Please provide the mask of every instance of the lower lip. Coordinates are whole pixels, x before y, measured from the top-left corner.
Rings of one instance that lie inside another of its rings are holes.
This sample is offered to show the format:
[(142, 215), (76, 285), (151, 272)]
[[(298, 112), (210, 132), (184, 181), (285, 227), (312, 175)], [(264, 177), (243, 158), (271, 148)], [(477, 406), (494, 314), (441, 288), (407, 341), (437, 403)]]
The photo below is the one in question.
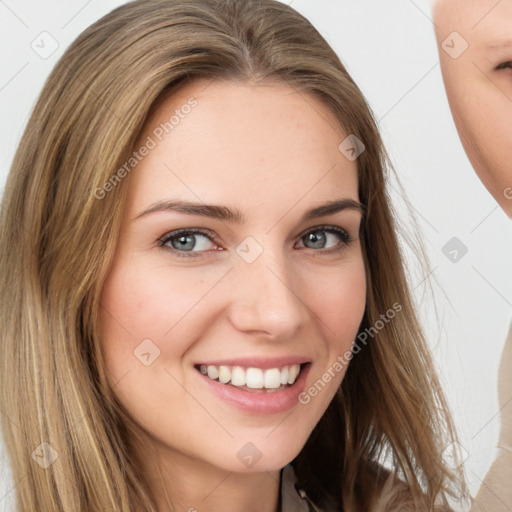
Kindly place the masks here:
[(247, 412), (260, 415), (281, 413), (290, 409), (294, 406), (298, 404), (298, 398), (300, 394), (304, 390), (306, 377), (312, 364), (308, 363), (302, 369), (296, 381), (291, 385), (281, 391), (269, 392), (250, 392), (228, 384), (223, 384), (204, 375), (197, 371), (198, 374), (207, 384), (216, 395), (232, 405)]

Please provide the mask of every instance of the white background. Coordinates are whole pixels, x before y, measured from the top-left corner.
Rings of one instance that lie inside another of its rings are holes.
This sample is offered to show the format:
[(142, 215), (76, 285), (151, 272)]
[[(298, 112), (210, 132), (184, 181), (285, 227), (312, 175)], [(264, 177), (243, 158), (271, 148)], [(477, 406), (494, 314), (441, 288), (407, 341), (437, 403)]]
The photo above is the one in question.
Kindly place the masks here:
[[(429, 263), (422, 271), (416, 264), (411, 279), (421, 315), (459, 431), (462, 445), (468, 455), (465, 465), (472, 492), (476, 491), (494, 457), (499, 424), (496, 382), (498, 364), (512, 315), (512, 282), (510, 269), (512, 242), (510, 222), (474, 174), (459, 141), (445, 96), (428, 0), (315, 0), (293, 0), (290, 5), (306, 16), (331, 44), (367, 98), (378, 120), (386, 145), (411, 205), (429, 254)], [(70, 42), (87, 26), (123, 2), (111, 0), (55, 0), (40, 2), (21, 0), (2, 0), (0, 4), (0, 106), (0, 183), (3, 187), (14, 152), (36, 98), (49, 72)], [(59, 42), (59, 49), (47, 59), (42, 59), (30, 45), (44, 30)], [(0, 510), (13, 510), (10, 471), (5, 462), (0, 469)], [(452, 237), (457, 237), (469, 250), (456, 264), (449, 260), (441, 249)], [(406, 226), (411, 230), (413, 225), (400, 194), (394, 192), (393, 197)]]

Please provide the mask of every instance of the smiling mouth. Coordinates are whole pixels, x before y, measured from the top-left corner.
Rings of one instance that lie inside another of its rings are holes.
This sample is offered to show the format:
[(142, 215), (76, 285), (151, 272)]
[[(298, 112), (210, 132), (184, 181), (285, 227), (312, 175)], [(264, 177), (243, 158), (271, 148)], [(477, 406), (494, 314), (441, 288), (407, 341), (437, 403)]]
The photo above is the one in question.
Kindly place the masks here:
[(210, 379), (226, 385), (236, 387), (245, 391), (259, 393), (270, 393), (285, 390), (293, 385), (304, 368), (308, 363), (302, 364), (293, 364), (280, 367), (265, 369), (254, 367), (245, 368), (240, 366), (219, 366), (202, 364), (194, 366), (199, 372)]

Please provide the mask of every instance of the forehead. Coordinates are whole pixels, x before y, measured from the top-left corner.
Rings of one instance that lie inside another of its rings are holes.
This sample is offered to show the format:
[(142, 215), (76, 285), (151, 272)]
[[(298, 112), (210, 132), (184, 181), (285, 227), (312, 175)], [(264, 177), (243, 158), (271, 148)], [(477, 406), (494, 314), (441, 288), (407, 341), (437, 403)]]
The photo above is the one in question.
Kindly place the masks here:
[[(338, 138), (345, 132), (329, 108), (317, 97), (308, 92), (299, 92), (289, 85), (281, 82), (245, 83), (230, 81), (212, 82), (198, 79), (174, 93), (164, 95), (153, 108), (145, 124), (144, 132), (169, 120), (169, 113), (179, 113), (192, 98), (198, 103), (191, 115), (181, 116), (184, 121), (178, 129), (174, 130), (170, 137), (165, 137), (164, 144), (171, 144), (184, 134), (190, 135), (194, 132), (202, 137), (205, 143), (214, 139), (217, 143), (226, 142), (230, 138), (247, 144), (246, 150), (250, 148), (249, 140), (244, 140), (244, 134), (257, 134), (268, 143), (276, 140), (275, 135), (279, 133), (279, 142), (286, 138), (286, 133), (293, 132), (296, 137), (300, 135), (316, 143), (324, 139), (327, 132)], [(267, 145), (267, 150), (271, 150), (277, 143)], [(197, 139), (190, 139), (190, 143), (201, 142)], [(281, 132), (284, 127), (288, 132)], [(206, 133), (205, 128), (211, 129)]]
[(171, 194), (193, 200), (198, 199), (226, 203), (226, 197), (255, 205), (281, 198), (285, 202), (296, 201), (308, 194), (313, 195), (316, 199), (333, 197), (333, 187), (341, 189), (345, 196), (357, 199), (357, 163), (347, 159), (338, 148), (347, 135), (328, 107), (319, 99), (311, 94), (296, 91), (289, 85), (280, 83), (260, 84), (196, 81), (161, 99), (149, 115), (136, 147), (142, 146), (150, 137), (156, 145), (138, 165), (132, 179), (131, 197), (138, 204)]
[(501, 44), (512, 39), (512, 2), (508, 0), (436, 0), (433, 7), (434, 21), (447, 34), (453, 31), (464, 31), (462, 35), (475, 41), (491, 45)]
[[(447, 59), (450, 63), (456, 65), (457, 69), (461, 65), (469, 64), (473, 72), (478, 69), (472, 64), (476, 62), (480, 66), (490, 65), (495, 66), (504, 61), (512, 60), (512, 0), (437, 0), (433, 11), (438, 41), (441, 44), (455, 32), (464, 39), (467, 49), (457, 60)], [(442, 51), (442, 57), (446, 57)]]

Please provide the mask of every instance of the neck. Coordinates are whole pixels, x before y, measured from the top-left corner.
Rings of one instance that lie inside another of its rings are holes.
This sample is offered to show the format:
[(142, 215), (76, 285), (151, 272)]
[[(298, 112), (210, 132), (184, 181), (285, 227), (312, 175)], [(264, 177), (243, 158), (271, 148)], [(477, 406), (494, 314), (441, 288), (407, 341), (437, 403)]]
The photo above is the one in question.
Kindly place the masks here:
[(242, 509), (246, 512), (279, 512), (280, 471), (249, 472), (241, 473), (225, 470), (207, 462), (167, 448), (163, 450), (159, 449), (157, 457), (149, 457), (147, 448), (137, 457), (143, 474), (156, 501), (158, 512), (168, 512), (175, 510), (194, 512), (205, 510), (212, 512), (238, 512)]

